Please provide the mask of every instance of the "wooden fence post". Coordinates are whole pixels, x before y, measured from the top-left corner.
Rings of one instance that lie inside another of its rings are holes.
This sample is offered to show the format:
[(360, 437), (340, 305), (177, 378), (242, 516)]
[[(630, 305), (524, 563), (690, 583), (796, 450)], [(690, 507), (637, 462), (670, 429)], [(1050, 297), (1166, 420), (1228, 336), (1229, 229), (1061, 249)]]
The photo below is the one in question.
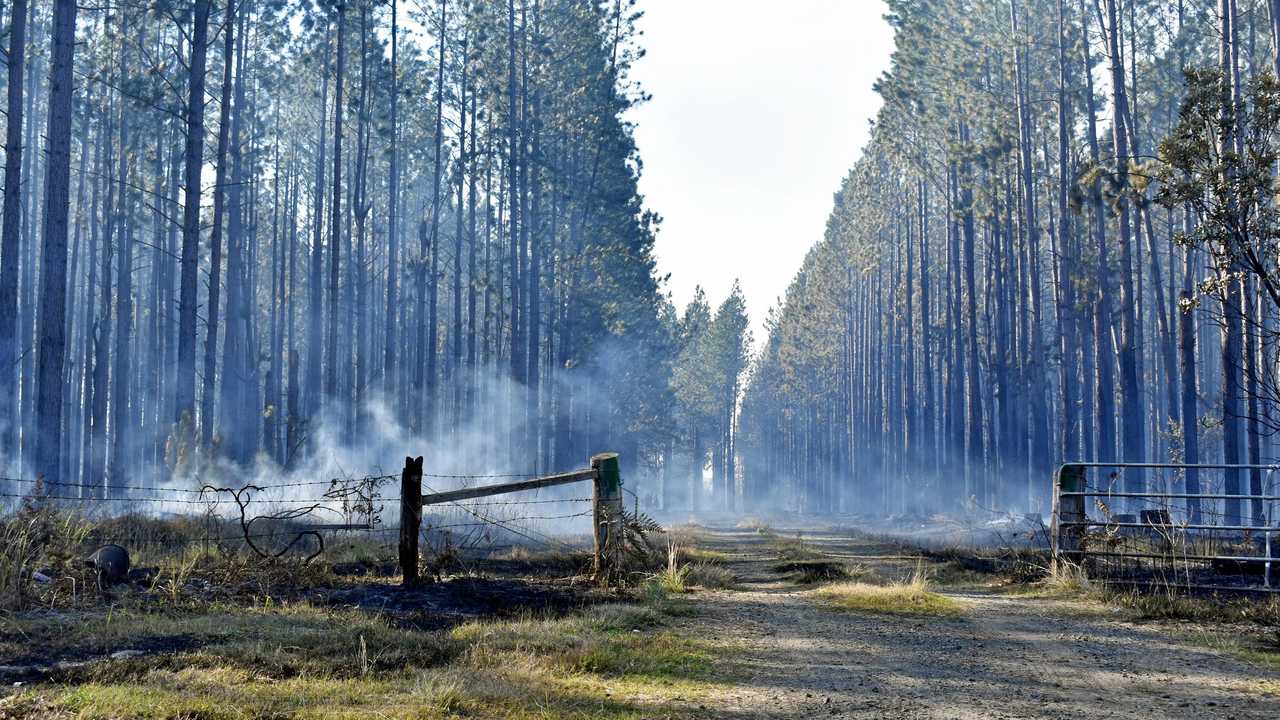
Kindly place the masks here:
[(1073, 562), (1079, 562), (1081, 550), (1081, 538), (1086, 530), (1084, 526), (1073, 524), (1086, 521), (1086, 500), (1085, 496), (1070, 494), (1063, 497), (1062, 493), (1077, 493), (1085, 490), (1085, 466), (1066, 464), (1060, 467), (1055, 478), (1053, 526), (1051, 530), (1052, 554), (1055, 566), (1061, 557)]
[(620, 571), (623, 548), (623, 497), (618, 457), (618, 453), (601, 453), (592, 457), (590, 463), (596, 474), (594, 481), (593, 508), (594, 572), (597, 579), (607, 582)]
[(423, 457), (414, 458), (406, 457), (401, 480), (401, 503), (399, 545), (399, 557), (403, 578), (402, 585), (406, 588), (416, 587), (419, 582), (418, 565), (419, 561), (418, 542), (422, 516), (422, 487)]

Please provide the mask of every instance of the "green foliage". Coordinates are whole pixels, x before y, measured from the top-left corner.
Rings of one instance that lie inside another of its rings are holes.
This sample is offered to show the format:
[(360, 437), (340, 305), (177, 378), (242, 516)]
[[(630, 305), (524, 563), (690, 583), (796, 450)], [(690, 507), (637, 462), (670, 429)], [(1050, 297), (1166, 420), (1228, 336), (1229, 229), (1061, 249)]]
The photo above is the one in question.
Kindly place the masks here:
[(1200, 292), (1222, 298), (1231, 282), (1247, 272), (1257, 277), (1275, 304), (1280, 305), (1280, 280), (1273, 271), (1280, 259), (1280, 211), (1275, 202), (1277, 188), (1275, 170), (1280, 154), (1280, 84), (1269, 71), (1250, 80), (1239, 104), (1234, 103), (1229, 84), (1217, 68), (1193, 68), (1186, 71), (1186, 91), (1177, 122), (1160, 145), (1159, 189), (1156, 200), (1168, 207), (1191, 207), (1200, 220), (1190, 231), (1177, 234), (1178, 243), (1208, 250), (1216, 275), (1201, 282)]

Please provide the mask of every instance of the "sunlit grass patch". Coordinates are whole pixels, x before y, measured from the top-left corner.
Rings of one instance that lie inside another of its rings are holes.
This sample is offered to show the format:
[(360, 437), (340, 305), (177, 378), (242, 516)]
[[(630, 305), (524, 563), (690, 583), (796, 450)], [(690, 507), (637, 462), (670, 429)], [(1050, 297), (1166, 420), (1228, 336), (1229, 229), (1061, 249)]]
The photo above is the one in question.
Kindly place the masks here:
[[(205, 641), (190, 650), (101, 663), (78, 678), (21, 689), (0, 703), (0, 718), (9, 714), (90, 718), (206, 718), (212, 720), (266, 717), (517, 718), (643, 718), (657, 715), (684, 718), (698, 713), (691, 708), (717, 684), (717, 663), (732, 654), (726, 646), (662, 629), (667, 613), (641, 604), (600, 605), (568, 616), (539, 616), (470, 622), (439, 633), (394, 629), (374, 617), (361, 621), (357, 613), (326, 614), (313, 608), (279, 609), (245, 620), (223, 615), (211, 621), (189, 616), (191, 631)], [(122, 618), (120, 633), (136, 630), (146, 619)], [(151, 618), (155, 628), (168, 632), (176, 619)], [(209, 623), (223, 623), (227, 635), (215, 636)]]
[(953, 599), (931, 591), (927, 574), (920, 565), (909, 580), (881, 585), (858, 581), (838, 583), (819, 588), (815, 593), (818, 598), (835, 608), (849, 611), (893, 615), (951, 616), (960, 614), (963, 610), (961, 603)]
[(1061, 561), (1052, 565), (1043, 577), (1027, 583), (1014, 583), (1004, 587), (1006, 594), (1017, 597), (1044, 599), (1079, 600), (1087, 600), (1096, 601), (1102, 599), (1099, 589), (1082, 566), (1065, 561)]
[(776, 553), (780, 560), (787, 561), (815, 560), (824, 557), (822, 553), (810, 544), (804, 542), (800, 537), (790, 538), (774, 535), (770, 539), (771, 549)]
[(695, 563), (727, 563), (730, 559), (729, 554), (719, 551), (706, 549), (693, 545), (684, 544), (679, 546), (679, 555), (682, 562)]
[(204, 612), (145, 612), (115, 609), (106, 614), (99, 611), (24, 623), (24, 642), (12, 645), (0, 641), (0, 649), (19, 655), (27, 648), (39, 648), (55, 659), (61, 653), (100, 655), (123, 649), (143, 649), (149, 651), (139, 657), (90, 665), (67, 679), (94, 681), (105, 679), (140, 678), (152, 670), (239, 668), (278, 680), (303, 675), (348, 677), (412, 666), (421, 667), (445, 662), (457, 650), (435, 634), (403, 632), (379, 617), (358, 611), (321, 608), (305, 604), (246, 607), (212, 606)]
[[(1280, 631), (1272, 630), (1274, 637), (1269, 639), (1260, 638), (1232, 630), (1204, 629), (1190, 633), (1189, 638), (1194, 644), (1232, 656), (1259, 667), (1275, 672), (1280, 672)], [(1280, 694), (1280, 682), (1272, 681), (1270, 687), (1271, 692)]]

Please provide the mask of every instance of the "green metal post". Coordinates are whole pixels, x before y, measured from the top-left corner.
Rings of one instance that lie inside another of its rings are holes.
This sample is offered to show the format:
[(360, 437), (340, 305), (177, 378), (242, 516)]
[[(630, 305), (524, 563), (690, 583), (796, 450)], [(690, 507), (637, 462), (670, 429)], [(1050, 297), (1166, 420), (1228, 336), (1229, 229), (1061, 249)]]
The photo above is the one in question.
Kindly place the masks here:
[(620, 571), (623, 546), (623, 495), (618, 453), (600, 453), (591, 458), (591, 466), (596, 472), (593, 509), (594, 571), (597, 579), (607, 582)]

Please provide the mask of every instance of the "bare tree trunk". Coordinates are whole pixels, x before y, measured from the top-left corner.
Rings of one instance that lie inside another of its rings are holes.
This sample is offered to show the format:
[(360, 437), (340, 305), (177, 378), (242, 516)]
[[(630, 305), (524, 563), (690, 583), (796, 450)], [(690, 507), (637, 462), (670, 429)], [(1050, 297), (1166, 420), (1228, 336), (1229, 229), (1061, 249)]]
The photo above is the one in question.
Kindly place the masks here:
[(3, 199), (3, 227), (0, 233), (0, 452), (10, 457), (16, 456), (18, 434), (17, 409), (18, 392), (17, 375), (18, 341), (17, 332), (18, 308), (18, 277), (21, 224), (21, 178), (23, 162), (23, 73), (25, 65), (26, 25), (28, 6), (27, 0), (12, 0), (10, 9), (9, 46), (6, 60), (8, 70), (4, 192)]
[(438, 395), (438, 296), (439, 286), (440, 214), (442, 206), (441, 189), (443, 166), (441, 153), (443, 140), (444, 71), (448, 30), (447, 25), (447, 0), (441, 0), (439, 22), (439, 47), (434, 146), (432, 213), (430, 231), (430, 259), (428, 285), (428, 307), (426, 347), (427, 427), (429, 431), (435, 431), (440, 405)]
[(185, 165), (184, 178), (185, 188), (180, 275), (179, 321), (174, 416), (176, 423), (185, 420), (194, 428), (195, 419), (195, 359), (197, 307), (199, 237), (200, 231), (201, 172), (203, 164), (205, 76), (208, 44), (208, 23), (212, 0), (195, 0), (190, 56), (186, 121)]
[(324, 375), (324, 394), (330, 401), (338, 399), (338, 380), (339, 354), (338, 338), (339, 310), (339, 286), (343, 220), (341, 208), (342, 184), (341, 185), (345, 63), (345, 2), (339, 2), (336, 7), (337, 19), (337, 47), (335, 79), (333, 146), (333, 166), (329, 258), (328, 312), (326, 338), (326, 354), (328, 359)]
[(391, 32), (390, 92), (388, 207), (388, 235), (385, 326), (384, 335), (384, 365), (382, 379), (383, 388), (389, 398), (395, 398), (397, 331), (396, 313), (398, 309), (399, 241), (398, 208), (399, 200), (398, 136), (398, 0), (391, 0)]
[(63, 368), (65, 353), (66, 272), (69, 208), (70, 147), (74, 88), (73, 83), (74, 53), (77, 6), (75, 0), (55, 0), (51, 52), (47, 146), (46, 194), (41, 269), (40, 336), (37, 379), (36, 423), (37, 427), (35, 468), (37, 475), (51, 481), (60, 480), (61, 440), (61, 414), (63, 398)]
[(235, 1), (227, 0), (224, 17), (224, 61), (219, 124), (215, 165), (214, 206), (210, 243), (209, 295), (206, 310), (206, 333), (203, 386), (200, 417), (201, 437), (206, 444), (211, 441), (216, 422), (217, 374), (217, 351), (220, 303), (223, 226), (226, 190), (228, 138), (231, 120), (232, 78), (235, 54)]
[(311, 218), (313, 225), (313, 236), (309, 267), (309, 298), (307, 344), (307, 362), (305, 384), (309, 414), (314, 414), (320, 407), (323, 349), (323, 250), (324, 186), (326, 151), (326, 133), (328, 112), (329, 62), (332, 47), (326, 37), (322, 76), (322, 87), (319, 105), (320, 124), (317, 139), (318, 150), (316, 160), (315, 180)]

